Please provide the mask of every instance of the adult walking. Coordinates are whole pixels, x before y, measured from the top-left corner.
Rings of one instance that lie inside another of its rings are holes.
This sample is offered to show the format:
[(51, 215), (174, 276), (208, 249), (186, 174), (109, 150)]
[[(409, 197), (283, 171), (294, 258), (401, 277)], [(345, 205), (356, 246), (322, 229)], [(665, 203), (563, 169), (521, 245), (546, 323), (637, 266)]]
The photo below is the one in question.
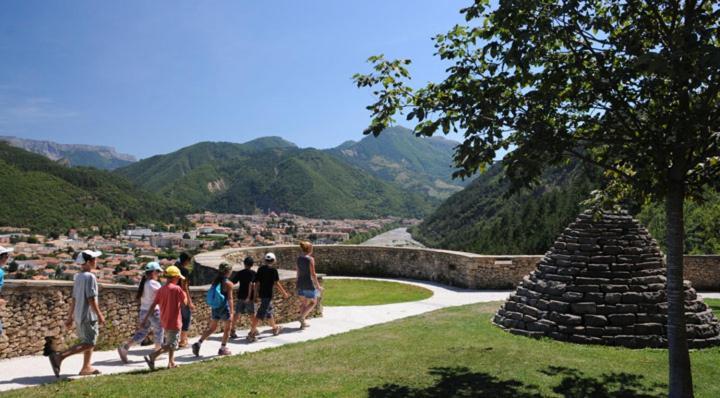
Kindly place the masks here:
[(305, 319), (316, 306), (319, 298), (323, 289), (318, 280), (315, 270), (315, 261), (313, 255), (313, 245), (308, 241), (301, 241), (299, 245), (303, 253), (297, 260), (297, 282), (296, 284), (301, 303), (299, 320), (301, 329), (305, 329), (309, 326)]

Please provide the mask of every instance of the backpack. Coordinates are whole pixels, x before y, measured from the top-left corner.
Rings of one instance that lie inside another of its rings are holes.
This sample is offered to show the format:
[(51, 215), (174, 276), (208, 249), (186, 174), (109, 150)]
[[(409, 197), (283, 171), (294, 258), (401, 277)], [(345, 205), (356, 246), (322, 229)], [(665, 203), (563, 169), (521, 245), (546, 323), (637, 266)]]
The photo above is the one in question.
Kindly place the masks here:
[(206, 302), (211, 308), (215, 309), (223, 307), (226, 303), (226, 299), (224, 294), (222, 292), (222, 283), (218, 283), (211, 286), (207, 293), (206, 298)]

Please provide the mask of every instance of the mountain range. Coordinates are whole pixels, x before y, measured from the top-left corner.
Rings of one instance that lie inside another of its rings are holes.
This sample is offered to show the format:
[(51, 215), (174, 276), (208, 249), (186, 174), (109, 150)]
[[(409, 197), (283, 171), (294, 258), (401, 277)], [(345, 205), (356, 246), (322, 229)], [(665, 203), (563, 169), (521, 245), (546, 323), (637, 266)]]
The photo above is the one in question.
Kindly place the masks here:
[(190, 209), (186, 204), (162, 197), (140, 189), (123, 177), (107, 171), (84, 167), (68, 167), (36, 154), (0, 142), (0, 177), (3, 187), (0, 191), (0, 225), (22, 227), (42, 232), (63, 232), (72, 227), (98, 226), (105, 231), (119, 231), (121, 227), (129, 223), (183, 223), (183, 217)]
[(116, 171), (142, 188), (163, 196), (186, 202), (192, 207), (214, 211), (246, 213), (261, 210), (287, 211), (312, 217), (333, 218), (368, 218), (390, 215), (410, 217), (423, 217), (433, 208), (428, 198), (377, 178), (333, 156), (329, 152), (308, 148), (303, 149), (277, 137), (265, 137), (242, 144), (230, 143), (202, 142), (168, 154), (147, 158)]
[(11, 136), (0, 136), (0, 141), (4, 141), (15, 147), (20, 148), (38, 154), (42, 155), (52, 160), (71, 166), (84, 166), (93, 167), (98, 169), (111, 170), (125, 166), (136, 161), (134, 156), (116, 152), (115, 148), (104, 146), (98, 146), (74, 144), (61, 144), (50, 141), (35, 140), (15, 137)]

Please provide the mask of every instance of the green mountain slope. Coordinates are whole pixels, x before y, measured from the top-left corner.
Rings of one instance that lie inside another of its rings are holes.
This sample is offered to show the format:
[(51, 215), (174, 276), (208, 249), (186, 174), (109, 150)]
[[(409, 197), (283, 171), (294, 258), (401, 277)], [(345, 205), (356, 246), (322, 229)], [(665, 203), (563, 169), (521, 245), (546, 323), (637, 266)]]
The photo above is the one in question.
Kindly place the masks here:
[(451, 166), (454, 149), (456, 142), (439, 137), (416, 137), (411, 130), (401, 127), (393, 127), (387, 129), (377, 137), (368, 136), (357, 142), (349, 141), (329, 151), (333, 155), (344, 161), (369, 172), (379, 178), (399, 185), (415, 192), (419, 192), (436, 199), (443, 199), (462, 189), (468, 183), (452, 179), (451, 175), (454, 170)]
[[(502, 180), (502, 168), (498, 165), (493, 166), (464, 190), (452, 196), (413, 230), (413, 236), (428, 246), (432, 247), (488, 254), (542, 254), (547, 250), (561, 231), (573, 220), (580, 210), (579, 202), (587, 199), (589, 192), (599, 186), (599, 175), (575, 163), (562, 167), (549, 169), (544, 175), (540, 186), (532, 190), (527, 190), (507, 196), (508, 184)], [(685, 202), (685, 252), (691, 254), (720, 254), (720, 192), (707, 188), (703, 203)], [(649, 230), (664, 248), (665, 226), (664, 206), (660, 203), (638, 204), (626, 203), (625, 207), (634, 214)]]
[(125, 179), (106, 171), (80, 167), (71, 168), (60, 165), (42, 156), (0, 142), (0, 179), (3, 183), (3, 188), (0, 192), (0, 225), (27, 227), (40, 232), (62, 232), (71, 227), (86, 227), (94, 225), (109, 231), (118, 230), (127, 223), (177, 222), (189, 208), (178, 203), (138, 189)]
[(573, 220), (580, 210), (579, 202), (586, 199), (594, 185), (587, 170), (577, 164), (573, 164), (548, 171), (537, 188), (506, 196), (510, 185), (502, 178), (502, 167), (496, 164), (470, 184), (466, 189), (453, 195), (413, 230), (413, 236), (427, 246), (487, 254), (543, 254), (555, 239), (557, 234)]
[(296, 212), (303, 215), (329, 218), (350, 217), (363, 218), (390, 215), (421, 217), (430, 211), (431, 206), (421, 195), (407, 192), (336, 159), (325, 152), (312, 149), (301, 149), (277, 137), (269, 137), (240, 144), (203, 142), (166, 155), (154, 156), (117, 171), (143, 187), (161, 195), (190, 203), (193, 207), (222, 212), (250, 212), (256, 209)]

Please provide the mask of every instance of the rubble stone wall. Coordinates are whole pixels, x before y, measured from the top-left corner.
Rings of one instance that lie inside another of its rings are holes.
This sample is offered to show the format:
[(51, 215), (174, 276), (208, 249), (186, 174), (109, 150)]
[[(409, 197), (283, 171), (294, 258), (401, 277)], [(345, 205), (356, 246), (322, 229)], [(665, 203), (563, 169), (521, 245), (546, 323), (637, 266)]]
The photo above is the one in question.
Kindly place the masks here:
[[(389, 277), (407, 278), (431, 281), (453, 286), (480, 289), (507, 289), (516, 287), (522, 280), (524, 276), (532, 272), (543, 257), (542, 255), (480, 255), (469, 253), (430, 249), (381, 247), (346, 245), (317, 245), (315, 249), (317, 271), (330, 275)], [(294, 270), (296, 257), (301, 254), (298, 246), (275, 246), (223, 250), (205, 253), (195, 257), (197, 262), (208, 267), (201, 267), (209, 279), (214, 273), (215, 264), (224, 261), (239, 263), (244, 257), (249, 255), (257, 261), (261, 260), (265, 253), (271, 251), (276, 254), (278, 267), (283, 269)], [(720, 291), (720, 255), (689, 256), (685, 257), (685, 279), (690, 281), (698, 291)], [(198, 275), (203, 274), (202, 270), (198, 270)]]
[[(29, 355), (41, 354), (47, 337), (53, 339), (54, 346), (58, 349), (62, 349), (76, 342), (77, 337), (74, 330), (66, 330), (64, 323), (67, 318), (72, 287), (72, 282), (62, 281), (44, 281), (6, 280), (1, 296), (7, 301), (7, 307), (0, 309), (0, 317), (4, 324), (4, 332), (0, 339), (0, 358), (8, 358)], [(98, 346), (104, 348), (114, 347), (131, 336), (134, 332), (138, 317), (138, 305), (135, 299), (137, 286), (99, 284), (99, 305), (106, 318), (106, 323), (100, 330)], [(189, 335), (196, 336), (200, 334), (209, 322), (211, 310), (205, 302), (205, 296), (209, 286), (191, 286), (191, 295), (196, 308), (194, 313)], [(274, 300), (276, 319), (282, 323), (296, 320), (299, 307), (299, 300), (294, 294), (285, 300), (276, 290)], [(295, 292), (295, 280), (283, 278), (280, 282), (288, 292)], [(247, 316), (243, 316), (239, 328), (249, 328)], [(311, 316), (318, 316), (323, 312), (320, 305)]]

